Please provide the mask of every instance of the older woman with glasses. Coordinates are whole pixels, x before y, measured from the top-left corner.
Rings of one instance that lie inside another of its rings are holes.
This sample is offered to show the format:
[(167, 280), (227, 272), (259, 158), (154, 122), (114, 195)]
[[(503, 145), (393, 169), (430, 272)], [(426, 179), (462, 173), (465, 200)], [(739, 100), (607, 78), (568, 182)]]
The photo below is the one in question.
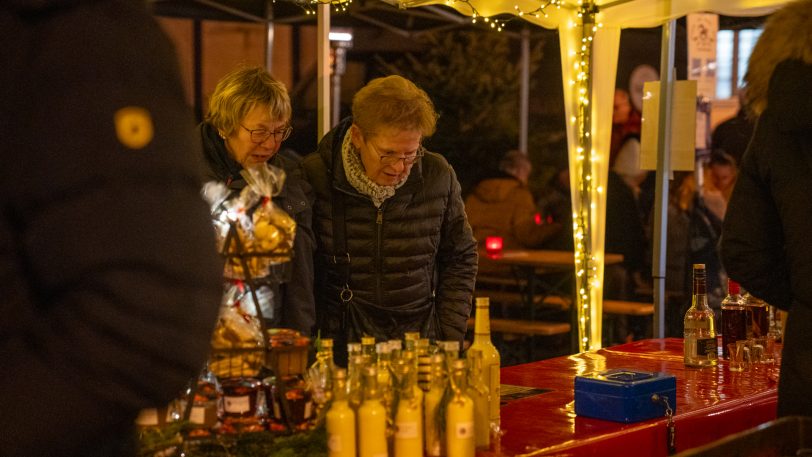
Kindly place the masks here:
[(294, 246), (294, 253), (289, 272), (290, 281), (280, 282), (278, 277), (260, 279), (260, 284), (273, 292), (273, 309), (262, 309), (271, 326), (291, 328), (310, 334), (315, 320), (315, 310), (313, 294), (313, 252), (314, 240), (311, 226), (312, 212), (312, 189), (303, 179), (297, 163), (278, 154), (281, 144), (291, 133), (290, 119), (292, 110), (286, 87), (261, 67), (246, 67), (233, 70), (219, 81), (209, 101), (209, 111), (205, 120), (199, 127), (202, 139), (205, 159), (210, 179), (220, 181), (236, 192), (246, 185), (240, 173), (244, 168), (265, 164), (269, 164), (286, 171), (285, 183), (279, 195), (273, 197), (273, 202), (295, 219), (297, 224)]
[(365, 334), (379, 340), (403, 337), (404, 332), (420, 332), (421, 336), (441, 340), (462, 340), (465, 333), (477, 268), (476, 245), (464, 211), (460, 187), (453, 169), (441, 155), (426, 151), (421, 144), (424, 138), (434, 133), (437, 115), (427, 94), (411, 82), (397, 75), (373, 80), (354, 96), (351, 117), (344, 120), (322, 139), (316, 152), (305, 157), (302, 162), (305, 175), (315, 189), (314, 226), (317, 242), (316, 265), (317, 324), (322, 336), (336, 338), (335, 355), (338, 363), (345, 363), (347, 342), (358, 341)]

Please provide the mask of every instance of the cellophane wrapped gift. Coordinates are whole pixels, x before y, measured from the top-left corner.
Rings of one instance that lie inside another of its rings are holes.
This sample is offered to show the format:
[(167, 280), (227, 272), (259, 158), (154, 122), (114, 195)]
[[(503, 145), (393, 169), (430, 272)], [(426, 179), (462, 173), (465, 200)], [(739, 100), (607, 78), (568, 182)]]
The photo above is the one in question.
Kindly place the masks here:
[(204, 194), (212, 205), (212, 215), (220, 252), (226, 256), (226, 263), (224, 269), (224, 277), (230, 279), (262, 278), (270, 275), (272, 266), (291, 261), (296, 225), (292, 217), (273, 203), (272, 197), (278, 195), (284, 185), (285, 175), (284, 171), (274, 166), (265, 164), (245, 169), (241, 172), (248, 185), (237, 195), (230, 195), (224, 185), (208, 184), (204, 189)]
[(250, 307), (254, 306), (250, 294), (246, 294), (240, 284), (230, 284), (226, 290), (220, 311), (220, 315), (212, 337), (212, 354), (210, 364), (211, 371), (220, 379), (235, 377), (257, 377), (265, 361), (266, 346), (260, 323), (254, 312), (249, 312)]

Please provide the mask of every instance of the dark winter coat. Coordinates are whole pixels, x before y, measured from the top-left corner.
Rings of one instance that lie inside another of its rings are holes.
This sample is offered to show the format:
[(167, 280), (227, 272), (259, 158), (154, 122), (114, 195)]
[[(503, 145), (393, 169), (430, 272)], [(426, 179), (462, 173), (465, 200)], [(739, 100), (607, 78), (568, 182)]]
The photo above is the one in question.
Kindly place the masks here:
[(134, 456), (134, 421), (139, 409), (169, 404), (198, 373), (205, 362), (221, 296), (222, 262), (216, 254), (209, 212), (199, 195), (203, 171), (192, 111), (187, 106), (172, 46), (141, 0), (89, 1), (43, 0), (0, 3), (0, 248), (0, 456)]
[(812, 346), (808, 337), (812, 334), (812, 199), (812, 99), (812, 66), (790, 60), (777, 65), (770, 81), (767, 107), (758, 119), (755, 132), (744, 158), (739, 176), (729, 204), (723, 227), (722, 256), (728, 274), (754, 295), (775, 306), (790, 310), (786, 332), (779, 388), (779, 415), (795, 414), (812, 416), (812, 398), (809, 394), (809, 387), (812, 382)]
[[(479, 182), (471, 193), (465, 198), (465, 210), (479, 246), (480, 255), (485, 252), (485, 241), (488, 236), (502, 236), (504, 249), (541, 248), (542, 244), (557, 234), (561, 229), (560, 224), (538, 224), (536, 218), (540, 218), (532, 194), (527, 186), (509, 174), (502, 173), (497, 176), (487, 178)], [(512, 274), (509, 266), (497, 264), (483, 255), (479, 257), (479, 273)]]
[[(302, 163), (305, 174), (315, 191), (314, 228), (317, 239), (316, 273), (318, 313), (318, 326), (324, 336), (335, 337), (340, 341), (357, 340), (366, 333), (380, 340), (401, 338), (406, 331), (420, 331), (422, 336), (447, 340), (463, 340), (469, 315), (477, 267), (476, 244), (465, 215), (459, 183), (453, 170), (443, 157), (429, 152), (414, 165), (405, 184), (378, 209), (367, 196), (360, 194), (347, 181), (341, 157), (341, 143), (352, 121), (347, 119), (325, 136), (316, 152), (305, 157)], [(340, 260), (346, 257), (335, 243), (333, 225), (333, 198), (343, 199), (347, 251), (349, 255), (348, 278), (353, 295), (346, 312), (339, 295), (347, 279), (342, 265), (333, 262), (334, 255)], [(340, 342), (336, 347), (336, 355), (341, 349)]]
[[(277, 153), (269, 160), (269, 164), (282, 169), (286, 172), (285, 182), (280, 193), (272, 198), (274, 204), (289, 214), (297, 222), (292, 260), (282, 281), (277, 278), (260, 278), (258, 284), (270, 287), (274, 295), (274, 311), (269, 323), (270, 326), (296, 329), (309, 336), (315, 323), (315, 308), (313, 292), (313, 261), (314, 239), (312, 228), (312, 191), (310, 185), (302, 179), (301, 172), (296, 161)], [(224, 141), (218, 134), (216, 129), (204, 122), (199, 126), (205, 159), (209, 170), (207, 178), (225, 183), (233, 190), (238, 191), (245, 187), (246, 183), (241, 174), (242, 166), (228, 154)]]

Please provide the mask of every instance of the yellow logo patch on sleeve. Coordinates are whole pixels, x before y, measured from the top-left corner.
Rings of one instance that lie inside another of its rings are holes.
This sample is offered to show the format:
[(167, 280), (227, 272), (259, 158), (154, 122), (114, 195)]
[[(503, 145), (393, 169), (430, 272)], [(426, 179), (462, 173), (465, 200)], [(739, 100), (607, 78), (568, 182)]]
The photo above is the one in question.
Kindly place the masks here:
[(148, 145), (152, 140), (154, 136), (154, 127), (149, 111), (141, 107), (129, 106), (117, 110), (114, 115), (114, 120), (117, 138), (125, 146), (131, 149), (141, 149)]

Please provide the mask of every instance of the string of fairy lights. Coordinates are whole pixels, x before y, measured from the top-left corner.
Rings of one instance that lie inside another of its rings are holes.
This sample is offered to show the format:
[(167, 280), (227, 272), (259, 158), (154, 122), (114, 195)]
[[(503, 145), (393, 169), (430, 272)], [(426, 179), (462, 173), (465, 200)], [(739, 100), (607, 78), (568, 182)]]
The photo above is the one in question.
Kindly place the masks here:
[(594, 293), (601, 290), (601, 279), (598, 274), (597, 258), (592, 251), (592, 231), (590, 226), (595, 206), (592, 196), (596, 193), (602, 193), (602, 188), (595, 185), (593, 178), (593, 166), (597, 160), (597, 155), (592, 146), (591, 99), (591, 73), (593, 39), (601, 25), (596, 22), (597, 6), (591, 1), (579, 2), (577, 15), (579, 20), (575, 27), (580, 27), (580, 46), (576, 52), (577, 56), (574, 69), (575, 79), (569, 82), (577, 91), (577, 109), (575, 115), (576, 131), (577, 135), (576, 166), (580, 174), (578, 181), (578, 210), (573, 212), (573, 227), (578, 319), (580, 351), (588, 350), (597, 336), (593, 334), (590, 310)]
[[(303, 9), (306, 15), (313, 15), (317, 14), (318, 6), (321, 5), (328, 5), (340, 12), (346, 12), (352, 0), (296, 0), (295, 3)], [(274, 1), (275, 4), (277, 0)]]

